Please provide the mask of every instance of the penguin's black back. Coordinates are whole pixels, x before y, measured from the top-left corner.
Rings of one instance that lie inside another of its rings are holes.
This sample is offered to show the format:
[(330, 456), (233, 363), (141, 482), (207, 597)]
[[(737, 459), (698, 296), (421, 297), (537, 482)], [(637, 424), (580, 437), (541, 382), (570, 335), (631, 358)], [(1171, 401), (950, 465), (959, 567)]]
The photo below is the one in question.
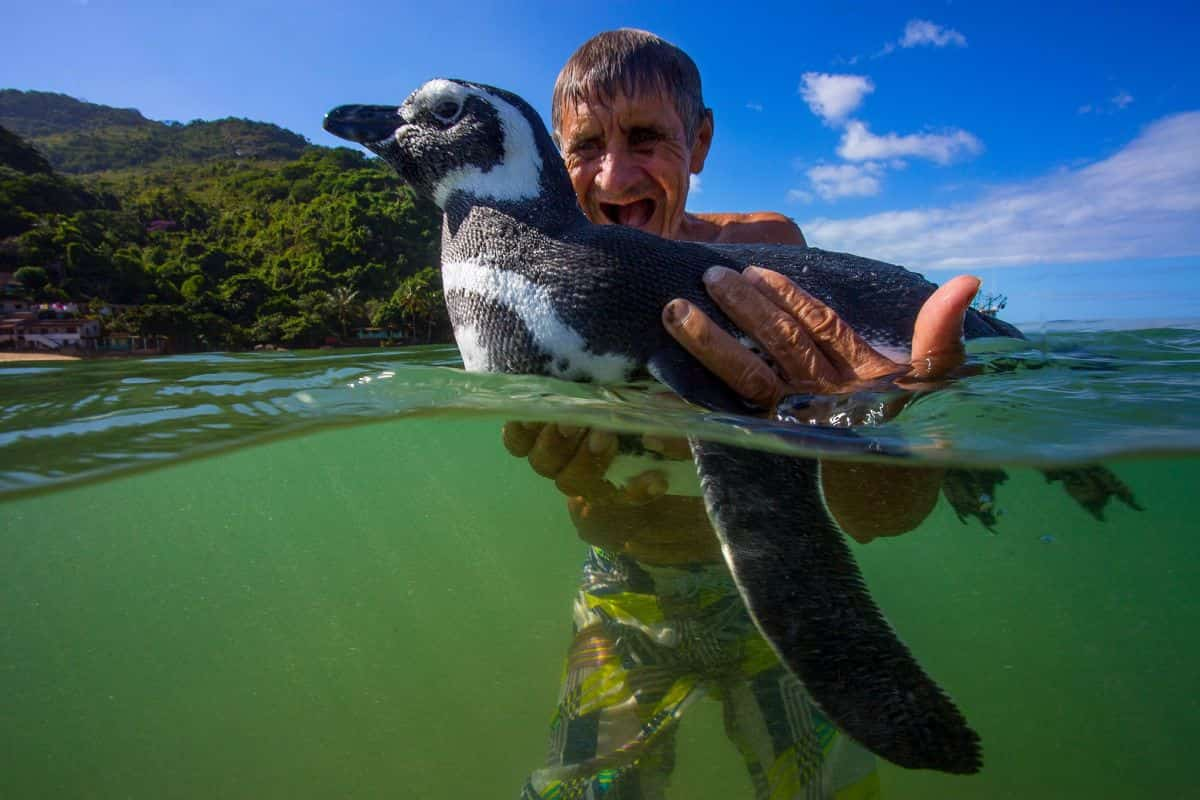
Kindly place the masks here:
[[(679, 296), (698, 306), (728, 330), (737, 330), (708, 296), (701, 278), (710, 266), (723, 266), (739, 272), (752, 265), (783, 273), (810, 294), (830, 306), (852, 329), (874, 344), (907, 349), (920, 308), (935, 290), (937, 285), (900, 266), (855, 255), (801, 246), (765, 244), (717, 244), (670, 241), (627, 227), (587, 225), (563, 237), (564, 245), (581, 247), (590, 254), (583, 267), (616, 272), (611, 296), (592, 296), (599, 313), (620, 313), (619, 306), (626, 304), (644, 314), (648, 305), (656, 322), (663, 305)], [(1011, 325), (971, 310), (964, 321), (966, 339), (993, 336), (1021, 337), (1019, 332)], [(566, 256), (563, 263), (581, 263)]]
[[(443, 262), (470, 261), (522, 276), (539, 290), (563, 322), (581, 335), (590, 352), (622, 354), (632, 360), (636, 376), (651, 356), (670, 343), (660, 320), (663, 307), (675, 297), (689, 300), (731, 333), (739, 331), (707, 295), (701, 275), (712, 265), (739, 271), (753, 265), (778, 271), (833, 308), (849, 326), (874, 345), (906, 351), (921, 306), (937, 286), (903, 267), (853, 255), (797, 246), (693, 243), (667, 240), (625, 226), (578, 224), (552, 231), (542, 230), (491, 207), (475, 206), (443, 242)], [(450, 291), (447, 296), (453, 321), (468, 320), (482, 331), (493, 349), (513, 350), (502, 359), (505, 371), (545, 372), (530, 361), (528, 342), (514, 342), (511, 314)], [(966, 336), (1021, 336), (1013, 327), (970, 310), (964, 324)]]

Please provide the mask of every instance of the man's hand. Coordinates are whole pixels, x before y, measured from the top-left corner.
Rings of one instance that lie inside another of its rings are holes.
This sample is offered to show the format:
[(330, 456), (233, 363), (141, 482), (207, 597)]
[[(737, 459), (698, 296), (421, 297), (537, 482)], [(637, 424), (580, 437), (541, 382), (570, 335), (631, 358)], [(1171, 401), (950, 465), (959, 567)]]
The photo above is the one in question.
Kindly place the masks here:
[[(780, 397), (801, 391), (842, 392), (887, 374), (936, 379), (961, 363), (962, 317), (979, 284), (977, 278), (959, 277), (937, 290), (921, 310), (913, 338), (913, 364), (898, 364), (875, 351), (829, 309), (777, 273), (752, 268), (742, 275), (725, 270), (709, 277), (709, 293), (736, 324), (766, 348), (784, 374), (779, 374), (685, 301), (675, 300), (664, 309), (664, 324), (680, 343), (739, 394), (764, 407), (773, 407)], [(512, 455), (527, 459), (535, 471), (551, 480), (568, 499), (568, 507), (581, 538), (590, 543), (652, 563), (717, 560), (720, 552), (699, 500), (664, 496), (668, 486), (662, 473), (652, 469), (619, 488), (603, 478), (618, 451), (614, 434), (569, 426), (510, 422), (503, 427), (504, 446)], [(828, 461), (822, 466), (826, 499), (844, 529), (860, 541), (901, 533), (918, 525), (936, 501), (941, 471)], [(669, 457), (687, 457), (685, 443), (646, 440), (645, 444)], [(865, 481), (876, 487), (870, 494), (861, 491)]]
[[(631, 479), (624, 487), (618, 488), (604, 478), (617, 453), (618, 443), (617, 436), (609, 432), (578, 427), (534, 422), (508, 422), (503, 426), (502, 435), (505, 448), (513, 456), (527, 459), (532, 469), (539, 474), (554, 481), (559, 491), (569, 497), (582, 499), (592, 504), (635, 506), (650, 502), (662, 496), (667, 490), (667, 479), (659, 470), (650, 470)], [(653, 447), (656, 441), (652, 437), (646, 446)]]
[(625, 554), (645, 563), (665, 565), (687, 563), (720, 561), (722, 557), (719, 543), (711, 528), (703, 503), (694, 497), (663, 496), (650, 503), (632, 506), (589, 502), (580, 496), (568, 499), (568, 508), (580, 538), (589, 543), (611, 551)]
[[(777, 365), (775, 369), (739, 343), (686, 300), (674, 300), (664, 308), (663, 321), (670, 334), (706, 367), (749, 401), (770, 410), (787, 394), (807, 392), (832, 394), (851, 391), (869, 381), (890, 375), (917, 380), (936, 379), (958, 367), (963, 361), (962, 335), (964, 315), (980, 284), (977, 278), (961, 275), (942, 285), (923, 305), (916, 320), (910, 364), (897, 363), (876, 351), (827, 306), (800, 289), (782, 274), (750, 267), (741, 274), (715, 267), (704, 276), (710, 295), (732, 321), (766, 349)], [(822, 464), (822, 486), (828, 507), (844, 530), (860, 542), (907, 532), (920, 524), (936, 503), (944, 470), (826, 460)]]
[(896, 363), (873, 349), (831, 309), (777, 272), (751, 267), (740, 273), (714, 266), (704, 277), (710, 295), (735, 324), (764, 348), (777, 365), (774, 370), (688, 302), (677, 298), (665, 307), (662, 320), (673, 337), (711, 371), (747, 400), (770, 409), (785, 395), (804, 392), (832, 394), (851, 391), (875, 379), (890, 375), (924, 379), (940, 378), (962, 363), (962, 319), (980, 284), (977, 278), (961, 275), (944, 284), (926, 301), (917, 317), (910, 364)]
[[(508, 422), (502, 432), (504, 445), (511, 455), (526, 459), (537, 473), (554, 481), (557, 488), (568, 497), (568, 509), (580, 537), (586, 542), (648, 563), (669, 564), (720, 561), (719, 545), (710, 528), (702, 502), (692, 497), (664, 496), (669, 486), (661, 470), (648, 470), (618, 488), (604, 478), (617, 453), (617, 436), (605, 431), (533, 422)], [(673, 461), (692, 458), (686, 440), (643, 436), (643, 446)]]

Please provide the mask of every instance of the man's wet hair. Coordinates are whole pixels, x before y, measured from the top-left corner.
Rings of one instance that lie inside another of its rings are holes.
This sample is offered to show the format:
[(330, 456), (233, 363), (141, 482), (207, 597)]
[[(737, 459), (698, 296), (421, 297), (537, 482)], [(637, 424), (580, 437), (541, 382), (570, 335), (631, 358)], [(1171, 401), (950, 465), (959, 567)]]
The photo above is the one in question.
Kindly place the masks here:
[(555, 84), (552, 101), (552, 126), (556, 141), (562, 145), (560, 134), (564, 108), (588, 102), (610, 103), (616, 96), (637, 97), (645, 93), (660, 93), (672, 99), (685, 131), (688, 145), (693, 145), (699, 125), (711, 112), (703, 103), (700, 74), (693, 60), (678, 47), (647, 31), (624, 28), (597, 34), (578, 48), (561, 70)]

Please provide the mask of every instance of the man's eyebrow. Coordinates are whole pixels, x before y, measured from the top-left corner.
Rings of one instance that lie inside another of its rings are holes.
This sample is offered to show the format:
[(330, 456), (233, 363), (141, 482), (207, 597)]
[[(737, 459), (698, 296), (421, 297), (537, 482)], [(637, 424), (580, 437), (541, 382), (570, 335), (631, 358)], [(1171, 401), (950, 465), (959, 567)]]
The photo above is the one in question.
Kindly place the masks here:
[(644, 124), (636, 124), (629, 126), (628, 131), (630, 135), (635, 134), (650, 134), (657, 137), (664, 137), (668, 134), (666, 127), (655, 123), (648, 123)]
[(574, 133), (567, 137), (566, 146), (569, 149), (583, 145), (600, 141), (601, 137), (598, 133), (585, 131)]

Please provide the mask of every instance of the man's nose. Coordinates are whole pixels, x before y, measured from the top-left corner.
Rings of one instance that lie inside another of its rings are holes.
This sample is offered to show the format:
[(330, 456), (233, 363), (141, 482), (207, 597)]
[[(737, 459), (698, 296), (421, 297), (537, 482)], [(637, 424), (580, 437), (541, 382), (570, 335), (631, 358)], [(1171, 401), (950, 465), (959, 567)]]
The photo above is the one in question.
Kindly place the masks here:
[(640, 183), (640, 171), (626, 152), (615, 149), (611, 149), (606, 152), (601, 160), (600, 167), (595, 177), (595, 185), (606, 197), (617, 198)]

